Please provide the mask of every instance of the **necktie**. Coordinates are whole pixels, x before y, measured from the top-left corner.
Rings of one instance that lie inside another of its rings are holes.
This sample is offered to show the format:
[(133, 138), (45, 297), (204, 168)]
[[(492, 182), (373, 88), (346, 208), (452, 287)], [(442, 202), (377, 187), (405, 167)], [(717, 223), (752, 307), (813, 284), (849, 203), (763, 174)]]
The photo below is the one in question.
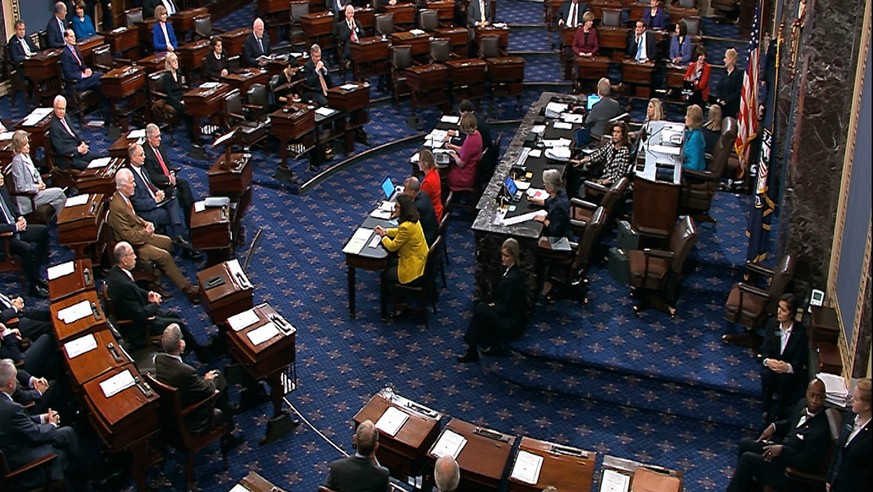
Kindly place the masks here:
[(27, 57), (34, 55), (30, 48), (28, 44), (24, 38), (20, 38), (20, 42)]
[(172, 0), (164, 0), (165, 6), (167, 7), (168, 15), (172, 15), (176, 13), (176, 7)]
[(327, 94), (327, 87), (326, 82), (323, 75), (321, 71), (317, 71), (318, 76), (319, 80), (322, 90), (323, 95), (326, 96)]
[(639, 36), (637, 40), (637, 48), (636, 61), (642, 61), (643, 48), (644, 38), (643, 36)]
[(260, 51), (263, 55), (264, 51), (264, 50), (261, 38), (259, 37), (257, 37), (257, 39)]
[(576, 25), (576, 5), (575, 3), (571, 3), (571, 7), (568, 20), (568, 26), (573, 29)]
[(69, 134), (75, 138), (78, 138), (66, 121), (66, 118), (62, 118), (64, 119), (61, 119), (62, 124)]
[(77, 61), (78, 62), (80, 68), (83, 65), (81, 59), (78, 54), (77, 50), (74, 46), (70, 46), (70, 50)]
[(355, 26), (354, 22), (349, 22), (349, 27), (351, 34), (350, 38), (352, 42), (357, 42), (357, 37), (355, 31)]
[(481, 17), (480, 22), (486, 22), (485, 4), (484, 0), (479, 0), (479, 2)]
[(155, 198), (155, 193), (157, 189), (152, 183), (144, 171), (143, 173), (142, 167), (135, 167), (136, 171), (139, 175), (141, 179), (142, 179), (153, 198)]
[(165, 175), (169, 177), (170, 175), (169, 171), (162, 158), (161, 152), (157, 149), (153, 147), (152, 147), (162, 171)]
[(11, 301), (5, 294), (1, 293), (0, 294), (0, 301), (2, 301), (3, 302), (5, 306), (12, 306)]

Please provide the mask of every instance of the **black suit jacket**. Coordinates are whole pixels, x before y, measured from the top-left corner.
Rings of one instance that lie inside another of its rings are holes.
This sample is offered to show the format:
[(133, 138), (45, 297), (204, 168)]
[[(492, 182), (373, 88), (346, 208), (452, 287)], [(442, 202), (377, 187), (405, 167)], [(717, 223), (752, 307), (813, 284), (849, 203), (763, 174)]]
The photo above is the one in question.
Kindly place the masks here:
[[(167, 188), (170, 184), (169, 177), (164, 174), (156, 155), (151, 145), (147, 141), (143, 146), (145, 157), (144, 167), (150, 179), (154, 185), (162, 189)], [(165, 165), (170, 170), (172, 170), (171, 163), (162, 145), (158, 149)]]
[(154, 11), (157, 5), (162, 5), (162, 2), (159, 0), (142, 0), (142, 7), (143, 19), (145, 20), (154, 18)]
[[(65, 45), (63, 29), (62, 31), (57, 18), (53, 13), (48, 22), (46, 28), (46, 42), (49, 48), (57, 48), (62, 47)], [(69, 24), (65, 19), (63, 22), (65, 28), (69, 26)]]
[(776, 428), (775, 435), (783, 446), (779, 462), (785, 466), (791, 466), (804, 471), (814, 471), (820, 468), (821, 462), (825, 456), (831, 441), (829, 423), (825, 410), (808, 419), (800, 427), (796, 426), (807, 409), (805, 399), (792, 413), (790, 418), (775, 423)]
[(71, 135), (67, 131), (56, 115), (52, 115), (50, 126), (50, 138), (53, 151), (67, 157), (75, 157), (78, 153), (77, 147), (84, 141), (80, 133), (75, 127), (69, 115), (65, 115), (66, 122), (75, 135)]
[[(467, 10), (467, 23), (469, 28), (475, 28), (475, 22), (481, 21), (481, 14), (479, 2), (478, 0), (470, 0)], [(486, 21), (494, 21), (491, 17), (491, 5), (490, 0), (484, 0), (485, 16)]]
[[(19, 68), (26, 57), (25, 51), (21, 44), (21, 42), (17, 36), (14, 35), (9, 39), (8, 44), (9, 56), (11, 61), (16, 68)], [(29, 36), (25, 35), (23, 39), (33, 53), (37, 53), (39, 50)]]
[(595, 140), (608, 133), (609, 121), (619, 115), (623, 112), (619, 103), (614, 99), (608, 96), (603, 98), (593, 105), (591, 110), (586, 117), (585, 126), (590, 128), (591, 138)]
[[(310, 91), (321, 92), (320, 83), (318, 79), (318, 75), (315, 70), (315, 66), (310, 58), (303, 66), (301, 70), (303, 80), (302, 84), (306, 90)], [(324, 63), (325, 73), (322, 73), (328, 88), (333, 86), (329, 73), (329, 67), (322, 57), (322, 62)]]
[[(645, 39), (645, 44), (647, 59), (650, 61), (656, 61), (658, 58), (658, 48), (655, 36), (653, 32), (646, 30), (643, 35)], [(627, 42), (628, 46), (627, 52), (627, 56), (631, 58), (636, 58), (637, 48), (638, 50), (636, 33), (632, 30), (629, 34), (629, 37)]]
[[(182, 406), (188, 406), (203, 400), (215, 394), (216, 388), (213, 382), (206, 380), (197, 374), (196, 370), (178, 359), (167, 354), (156, 354), (155, 359), (155, 372), (157, 380), (174, 387), (179, 391)], [(191, 413), (186, 419), (186, 424), (192, 433), (201, 433), (208, 430), (211, 408), (204, 406)]]
[(325, 486), (332, 490), (339, 492), (385, 492), (389, 485), (389, 473), (387, 469), (374, 465), (370, 458), (352, 456), (331, 462), (329, 474), (326, 481)]
[(494, 292), (492, 301), (494, 305), (494, 309), (505, 319), (509, 320), (515, 332), (520, 333), (526, 323), (527, 309), (527, 294), (525, 280), (518, 265), (514, 265), (500, 280)]
[[(352, 4), (351, 0), (325, 0), (325, 5), (327, 9), (337, 15), (338, 13), (341, 14), (346, 5)], [(337, 1), (341, 6), (338, 10), (337, 6)], [(338, 21), (342, 17), (337, 17)]]
[(272, 51), (270, 41), (269, 34), (265, 31), (262, 38), (263, 52), (259, 47), (256, 36), (253, 33), (245, 39), (243, 50), (243, 62), (245, 66), (257, 67), (258, 65), (257, 58), (263, 55), (270, 55)]
[(18, 236), (17, 227), (15, 223), (17, 218), (21, 216), (15, 199), (13, 200), (5, 185), (0, 188), (0, 197), (5, 203), (12, 217), (8, 218), (12, 221), (8, 222), (4, 214), (0, 211), (0, 233), (11, 232), (13, 233), (13, 238)]
[[(569, 25), (569, 18), (572, 2), (568, 0), (562, 4), (557, 13), (557, 19), (563, 21), (564, 25)], [(576, 27), (581, 27), (583, 23), (583, 14), (590, 9), (588, 5), (580, 1), (577, 5), (576, 14)]]
[(58, 430), (53, 425), (39, 423), (38, 417), (31, 417), (20, 404), (13, 402), (6, 394), (0, 394), (0, 422), (4, 422), (0, 429), (0, 447), (3, 451), (10, 467), (14, 469), (55, 451), (51, 444)]
[(419, 192), (415, 199), (414, 204), (419, 214), (419, 218), (428, 246), (432, 245), (438, 235), (438, 221), (432, 203), (426, 193)]
[(107, 288), (108, 294), (114, 305), (115, 311), (119, 313), (124, 313), (124, 318), (130, 319), (139, 326), (145, 326), (149, 318), (156, 315), (159, 309), (157, 304), (148, 301), (148, 292), (137, 285), (122, 269), (119, 265), (115, 265), (110, 269), (107, 279)]
[(784, 351), (780, 353), (781, 345), (781, 339), (778, 319), (773, 318), (768, 327), (768, 331), (761, 352), (763, 359), (771, 359), (780, 360), (791, 364), (795, 375), (796, 375), (804, 382), (807, 378), (808, 370), (809, 348), (808, 339), (805, 327), (801, 324), (795, 321), (793, 325), (789, 339)]
[[(340, 19), (337, 24), (337, 38), (341, 48), (341, 57), (345, 59), (350, 58), (351, 31), (345, 19)], [(359, 21), (355, 20), (355, 31), (358, 41), (365, 35)]]
[(873, 436), (871, 436), (871, 422), (868, 422), (849, 444), (845, 445), (853, 428), (854, 414), (849, 411), (844, 417), (844, 423), (830, 467), (828, 474), (828, 481), (831, 485), (831, 492), (848, 492), (858, 490), (858, 484), (870, 484), (873, 480), (873, 468), (870, 467), (870, 463), (873, 458)]

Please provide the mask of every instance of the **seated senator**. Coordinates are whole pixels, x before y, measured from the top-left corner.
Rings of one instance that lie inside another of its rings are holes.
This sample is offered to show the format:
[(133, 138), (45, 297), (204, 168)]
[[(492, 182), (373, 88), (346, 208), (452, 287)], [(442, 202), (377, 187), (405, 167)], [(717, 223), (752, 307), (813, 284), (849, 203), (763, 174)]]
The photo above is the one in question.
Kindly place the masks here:
[(71, 27), (75, 34), (77, 39), (86, 39), (96, 35), (96, 31), (94, 25), (90, 16), (85, 14), (85, 3), (83, 0), (79, 0), (75, 7), (75, 15), (71, 22)]
[(153, 27), (153, 47), (155, 52), (161, 52), (168, 51), (173, 52), (178, 49), (178, 42), (172, 24), (167, 22), (168, 16), (166, 7), (162, 5), (158, 5), (155, 9), (155, 23)]
[(683, 168), (698, 171), (702, 171), (706, 169), (705, 156), (705, 140), (701, 129), (703, 121), (703, 112), (700, 106), (692, 105), (687, 108), (685, 117), (686, 133), (683, 148), (683, 153), (684, 157)]
[(421, 277), (424, 273), (428, 252), (428, 247), (412, 197), (402, 194), (397, 197), (395, 208), (395, 213), (398, 223), (398, 227), (386, 229), (381, 226), (376, 226), (375, 231), (382, 239), (382, 245), (390, 252), (397, 254), (392, 256), (391, 261), (388, 267), (381, 275), (382, 299), (383, 308), (385, 306), (395, 283), (408, 284)]
[(477, 128), (476, 118), (471, 114), (465, 113), (461, 116), (459, 124), (460, 130), (466, 134), (464, 141), (460, 146), (448, 142), (446, 146), (456, 164), (450, 168), (446, 179), (449, 189), (453, 191), (469, 190), (475, 187), (479, 162), (482, 156), (483, 148), (483, 142), (482, 137)]
[(75, 127), (72, 121), (66, 114), (67, 102), (65, 97), (57, 94), (53, 103), (53, 114), (50, 125), (50, 140), (53, 151), (59, 156), (55, 159), (55, 164), (62, 169), (71, 167), (78, 170), (84, 170), (92, 160), (101, 157), (96, 153), (91, 151), (89, 145), (85, 142), (80, 133)]
[[(582, 174), (588, 174), (590, 178), (593, 173), (589, 166), (602, 166), (603, 170), (599, 173), (599, 177), (593, 178), (597, 183), (608, 186), (629, 173), (631, 165), (631, 160), (627, 126), (623, 121), (612, 124), (612, 136), (610, 142), (597, 148), (593, 153), (580, 159), (570, 159), (574, 169), (581, 169)], [(584, 187), (579, 186), (579, 196), (584, 196)]]
[(827, 476), (828, 492), (849, 492), (857, 490), (858, 484), (869, 484), (873, 479), (873, 469), (869, 465), (873, 456), (873, 438), (871, 438), (871, 397), (871, 378), (866, 378), (858, 381), (853, 392), (851, 403), (851, 412), (844, 417), (843, 429), (837, 442), (835, 450)]
[(485, 354), (500, 351), (504, 342), (518, 338), (523, 332), (527, 318), (527, 293), (524, 277), (518, 265), (520, 250), (518, 242), (511, 237), (503, 242), (500, 252), (502, 265), (505, 270), (494, 292), (490, 303), (481, 302), (476, 305), (473, 315), (464, 338), (467, 348), (465, 353), (457, 358), (458, 362), (465, 363), (479, 360), (478, 347), (482, 347)]
[(578, 56), (591, 57), (596, 55), (599, 50), (599, 43), (597, 30), (594, 26), (594, 14), (590, 11), (586, 11), (583, 15), (583, 23), (581, 27), (576, 30), (572, 46), (573, 53)]
[(544, 199), (528, 198), (530, 202), (540, 206), (544, 206), (547, 212), (546, 216), (537, 216), (535, 220), (543, 223), (544, 227), (542, 237), (567, 237), (572, 239), (573, 235), (570, 224), (569, 205), (569, 200), (563, 186), (561, 174), (558, 170), (549, 168), (543, 171), (543, 181), (548, 197)]
[(611, 97), (611, 85), (608, 78), (602, 77), (597, 84), (597, 94), (602, 98), (594, 104), (586, 116), (584, 127), (590, 132), (590, 141), (598, 142), (607, 132), (610, 127), (610, 120), (622, 114), (623, 111), (618, 101)]
[(29, 196), (17, 196), (17, 201), (19, 212), (24, 215), (30, 214), (33, 210), (33, 206), (38, 207), (48, 204), (54, 210), (53, 217), (59, 214), (65, 203), (66, 197), (62, 189), (57, 187), (47, 187), (39, 171), (34, 165), (30, 156), (29, 133), (18, 129), (13, 135), (12, 142), (12, 148), (14, 155), (11, 165), (12, 174), (16, 191), (20, 193), (35, 193), (32, 203)]
[(709, 108), (707, 121), (702, 128), (705, 144), (705, 152), (712, 153), (718, 140), (722, 135), (722, 115), (721, 106), (712, 103)]
[(223, 51), (223, 42), (221, 38), (217, 36), (213, 36), (210, 41), (211, 52), (204, 57), (204, 74), (206, 78), (213, 81), (217, 81), (220, 77), (224, 77), (228, 75), (228, 61), (227, 56)]
[(2, 241), (9, 241), (10, 252), (22, 258), (22, 265), (29, 288), (28, 292), (31, 297), (48, 298), (47, 284), (41, 277), (42, 266), (48, 261), (49, 231), (47, 226), (40, 224), (28, 224), (26, 219), (20, 214), (16, 203), (9, 194), (6, 188), (4, 175), (0, 172), (0, 234), (10, 233), (10, 236), (0, 236), (0, 251), (4, 251)]
[(692, 42), (687, 33), (687, 25), (683, 19), (676, 24), (674, 33), (671, 37), (669, 57), (670, 61), (675, 65), (685, 66), (691, 61), (692, 55)]

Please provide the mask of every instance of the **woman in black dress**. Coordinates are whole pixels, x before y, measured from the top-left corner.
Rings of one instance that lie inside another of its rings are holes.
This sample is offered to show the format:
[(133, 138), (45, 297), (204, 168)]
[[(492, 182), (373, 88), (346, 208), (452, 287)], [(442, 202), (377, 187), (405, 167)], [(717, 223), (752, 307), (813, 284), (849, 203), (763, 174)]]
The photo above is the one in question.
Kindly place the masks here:
[(210, 40), (211, 52), (205, 56), (204, 63), (205, 75), (208, 80), (217, 81), (220, 77), (224, 77), (228, 75), (228, 63), (226, 54), (223, 51), (223, 43), (220, 37), (214, 35)]
[(717, 102), (722, 108), (723, 117), (730, 117), (737, 118), (739, 110), (740, 103), (743, 84), (743, 72), (736, 69), (736, 63), (738, 54), (735, 49), (731, 48), (725, 51), (724, 59), (725, 69), (725, 73), (718, 85), (717, 92)]

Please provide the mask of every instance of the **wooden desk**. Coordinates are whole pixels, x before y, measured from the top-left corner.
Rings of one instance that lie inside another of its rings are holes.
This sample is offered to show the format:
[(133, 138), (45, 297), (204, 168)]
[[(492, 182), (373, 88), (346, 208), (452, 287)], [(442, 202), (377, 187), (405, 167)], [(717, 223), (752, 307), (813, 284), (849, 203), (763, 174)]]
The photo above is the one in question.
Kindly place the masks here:
[(229, 206), (207, 208), (201, 212), (193, 211), (191, 215), (190, 233), (192, 246), (196, 249), (206, 251), (208, 255), (207, 265), (213, 265), (228, 258), (233, 245), (234, 235), (231, 228), (231, 212)]
[[(351, 318), (356, 318), (356, 269), (361, 269), (380, 272), (384, 270), (388, 267), (389, 259), (388, 251), (381, 245), (373, 248), (369, 248), (369, 242), (375, 233), (372, 232), (360, 252), (356, 253), (345, 253), (347, 268), (347, 282), (349, 310)], [(374, 218), (368, 216), (364, 221), (360, 227), (373, 230), (377, 224), (385, 227), (391, 227), (388, 221)], [(381, 316), (385, 317), (386, 313), (384, 311)]]
[(370, 87), (368, 83), (357, 82), (348, 83), (356, 87), (345, 90), (338, 86), (330, 88), (327, 95), (328, 101), (328, 105), (333, 108), (350, 112), (367, 108), (369, 104), (369, 91)]
[(77, 46), (83, 58), (87, 65), (93, 64), (92, 55), (97, 48), (105, 43), (102, 35), (96, 35), (83, 39), (77, 40)]
[(559, 445), (526, 437), (522, 437), (518, 452), (524, 451), (543, 457), (543, 463), (536, 484), (530, 484), (517, 479), (510, 474), (508, 491), (513, 492), (538, 492), (550, 485), (554, 486), (559, 490), (580, 490), (587, 491), (591, 489), (596, 459), (596, 453)]
[(654, 68), (654, 62), (651, 61), (642, 63), (636, 61), (632, 59), (624, 59), (622, 62), (622, 81), (626, 83), (635, 85), (635, 96), (643, 98), (648, 98), (651, 91), (652, 80)]
[[(165, 60), (168, 52), (159, 52), (161, 53), (156, 53), (141, 59), (137, 61), (137, 64), (145, 67), (148, 74), (153, 74), (165, 70)], [(152, 45), (150, 41), (148, 45)]]
[(192, 8), (178, 11), (172, 16), (170, 18), (175, 33), (179, 39), (183, 39), (189, 32), (193, 32), (195, 30), (194, 21), (195, 18), (209, 15), (208, 10), (204, 7), (197, 8)]
[(49, 298), (50, 302), (55, 302), (72, 295), (95, 289), (95, 275), (93, 270), (91, 261), (88, 259), (79, 259), (71, 262), (74, 268), (73, 272), (53, 279), (48, 279)]
[[(145, 107), (146, 103), (145, 91), (147, 78), (147, 73), (144, 67), (136, 66), (125, 66), (116, 68), (108, 72), (101, 77), (101, 91), (109, 100), (112, 121), (119, 124), (123, 132), (127, 132), (130, 116)], [(123, 158), (127, 158), (127, 152), (125, 151)]]
[(416, 35), (408, 31), (393, 32), (390, 37), (392, 45), (407, 45), (411, 46), (411, 54), (414, 56), (420, 56), (429, 54), (430, 50), (429, 42), (431, 35), (426, 33)]
[(612, 61), (620, 61), (624, 56), (627, 49), (627, 38), (631, 30), (629, 28), (615, 27), (602, 27), (598, 29), (598, 40), (601, 49), (610, 49), (614, 51), (611, 57)]
[[(458, 490), (473, 491), (490, 491), (497, 490), (501, 480), (515, 441), (515, 437), (480, 427), (468, 422), (453, 418), (447, 425), (440, 437), (447, 431), (451, 431), (464, 437), (467, 441), (460, 453), (456, 458), (461, 474), (461, 481)], [(436, 460), (437, 456), (433, 454), (434, 448), (439, 442), (439, 438), (428, 453), (428, 457)], [(496, 439), (488, 436), (498, 437)]]
[(219, 35), (223, 42), (223, 49), (227, 54), (228, 57), (238, 56), (242, 54), (245, 37), (252, 33), (252, 28), (238, 28)]
[(304, 35), (306, 36), (310, 43), (316, 43), (320, 45), (322, 49), (336, 47), (336, 41), (333, 32), (335, 17), (330, 11), (324, 11), (326, 12), (312, 13), (301, 16), (301, 24)]
[(448, 82), (448, 69), (446, 65), (434, 63), (427, 65), (416, 65), (409, 68), (405, 71), (407, 75), (407, 84), (410, 88), (412, 99), (412, 111), (415, 115), (415, 108), (420, 107), (438, 105), (447, 105), (448, 101), (447, 80)]
[(209, 188), (210, 196), (226, 196), (239, 203), (236, 214), (243, 214), (250, 200), (251, 192), (252, 174), (253, 172), (250, 155), (233, 152), (230, 156), (231, 162), (228, 166), (226, 162), (226, 153), (217, 158), (207, 172)]
[(445, 64), (448, 70), (448, 80), (450, 83), (453, 100), (466, 99), (477, 99), (483, 97), (485, 92), (485, 82), (487, 70), (487, 62), (478, 58), (468, 58), (470, 59), (453, 60), (447, 61)]
[(187, 112), (194, 118), (193, 131), (193, 143), (200, 143), (200, 118), (206, 118), (211, 119), (221, 114), (225, 97), (230, 90), (230, 86), (225, 83), (219, 83), (216, 87), (210, 88), (194, 88), (189, 90), (184, 93), (183, 98)]
[(230, 73), (225, 77), (220, 78), (221, 82), (227, 83), (232, 89), (238, 89), (243, 97), (252, 85), (257, 84), (268, 85), (268, 72), (259, 68), (252, 67), (248, 67)]
[[(88, 382), (102, 374), (133, 362), (127, 358), (124, 351), (119, 348), (119, 343), (107, 328), (69, 340), (66, 344), (62, 344), (62, 353), (67, 367), (73, 379), (80, 385)], [(96, 348), (78, 355), (73, 358), (69, 357), (69, 344), (88, 336), (95, 338)]]
[(634, 175), (633, 182), (633, 190), (632, 225), (635, 230), (639, 231), (643, 228), (655, 229), (665, 234), (667, 238), (671, 235), (678, 219), (679, 197), (681, 190), (681, 186), (673, 183), (652, 181)]
[(309, 152), (315, 145), (314, 127), (315, 129), (314, 107), (301, 103), (291, 103), (285, 107), (270, 114), (272, 125), (272, 133), (279, 140), (280, 160), (279, 172), (290, 173), (287, 167), (287, 159), (289, 155), (289, 142), (292, 146), (293, 155), (297, 157)]
[(411, 28), (415, 21), (415, 5), (408, 3), (398, 3), (394, 5), (388, 5), (386, 1), (383, 5), (385, 13), (392, 13), (394, 25), (404, 29)]
[[(99, 249), (97, 243), (100, 237), (108, 211), (106, 207), (103, 194), (92, 194), (84, 205), (69, 207), (64, 207), (57, 218), (58, 242), (74, 250), (76, 259), (84, 259), (89, 258), (97, 264), (100, 260)], [(95, 245), (91, 250), (89, 255), (87, 250), (90, 245)]]
[(499, 39), (498, 45), (501, 50), (506, 50), (508, 46), (508, 41), (510, 30), (508, 27), (499, 28), (489, 25), (490, 26), (478, 27), (475, 28), (476, 34), (476, 39), (480, 39), (484, 36), (497, 36)]
[(256, 472), (249, 472), (246, 476), (241, 479), (239, 483), (241, 485), (251, 492), (285, 492), (284, 489), (281, 489), (265, 479)]
[(61, 48), (54, 48), (40, 51), (33, 55), (24, 59), (22, 63), (25, 76), (34, 83), (34, 87), (35, 97), (37, 104), (51, 106), (54, 95), (60, 93), (59, 67)]
[(130, 138), (128, 133), (124, 133), (109, 146), (108, 151), (109, 156), (123, 159), (127, 159), (129, 155), (128, 149), (130, 145), (139, 141), (139, 138)]
[(438, 14), (438, 19), (441, 24), (449, 25), (454, 22), (454, 2), (450, 0), (432, 0), (426, 2), (426, 8), (429, 9), (436, 10)]
[(101, 33), (109, 44), (113, 53), (125, 53), (138, 47), (139, 43), (139, 36), (137, 30), (122, 26), (109, 31)]
[[(683, 490), (682, 482), (683, 478), (681, 472), (654, 465), (646, 464), (631, 460), (606, 455), (603, 460), (602, 469), (604, 474), (609, 470), (630, 477), (631, 481), (631, 490), (634, 490), (634, 480), (637, 479), (637, 471), (642, 468), (646, 468), (646, 479), (651, 480), (653, 479), (659, 483), (657, 489), (661, 492), (678, 492)], [(649, 487), (644, 490), (652, 490)]]
[[(48, 114), (36, 123), (32, 125), (24, 125), (26, 117), (16, 124), (15, 129), (25, 131), (29, 133), (29, 137), (31, 150), (31, 155), (33, 155), (36, 148), (41, 148), (45, 149), (47, 140), (46, 135), (50, 128), (53, 112), (49, 112)], [(50, 103), (48, 107), (52, 107)], [(44, 108), (36, 108), (40, 110)], [(28, 116), (33, 113), (31, 112)]]
[[(50, 305), (51, 318), (58, 341), (65, 342), (77, 337), (100, 330), (108, 328), (107, 318), (98, 300), (97, 293), (93, 290), (88, 290), (65, 298), (55, 302)], [(61, 310), (81, 302), (87, 302), (91, 304), (92, 314), (82, 318), (69, 324), (59, 319), (58, 314)]]
[(380, 75), (387, 73), (389, 65), (388, 60), (390, 58), (389, 54), (390, 42), (378, 36), (361, 38), (359, 43), (350, 43), (350, 56), (352, 60), (353, 70), (355, 80), (363, 80), (371, 76)]
[(140, 46), (146, 54), (153, 52), (153, 27), (157, 21), (153, 18), (144, 18), (143, 21), (135, 24), (135, 28), (137, 29)]
[(81, 193), (112, 195), (115, 191), (115, 175), (118, 170), (126, 164), (126, 159), (115, 157), (104, 167), (96, 168), (89, 168), (82, 171), (77, 179), (77, 188)]
[(355, 6), (355, 18), (360, 24), (366, 35), (373, 35), (375, 31), (375, 10), (371, 7), (361, 7)]
[(607, 76), (609, 60), (606, 56), (595, 56), (589, 57), (579, 56), (575, 56), (576, 73), (575, 76), (576, 80), (598, 80), (603, 77)]
[[(265, 303), (250, 309), (257, 316), (258, 321), (237, 331), (232, 327), (230, 322), (226, 322), (228, 343), (231, 355), (256, 379), (266, 380), (271, 385), (271, 398), (275, 417), (283, 416), (282, 403), (284, 388), (280, 376), (290, 369), (291, 383), (296, 386), (296, 375), (294, 370), (296, 357), (296, 339), (297, 329), (271, 306)], [(249, 334), (271, 322), (279, 329), (274, 336), (257, 345), (253, 344)], [(245, 311), (237, 309), (237, 314)]]
[(179, 46), (177, 52), (181, 67), (189, 74), (189, 80), (192, 72), (198, 70), (204, 66), (204, 62), (207, 55), (210, 51), (210, 41), (207, 39), (200, 39)]
[(392, 476), (402, 481), (411, 476), (419, 476), (424, 465), (427, 452), (436, 440), (439, 433), (439, 425), (442, 415), (436, 412), (426, 416), (421, 410), (432, 413), (427, 409), (398, 395), (383, 390), (375, 394), (353, 418), (356, 427), (366, 420), (376, 423), (389, 407), (395, 408), (407, 414), (408, 419), (393, 436), (380, 431), (379, 447), (376, 452), (379, 462), (390, 470)]
[[(201, 295), (204, 299), (207, 311), (213, 324), (220, 326), (224, 324), (227, 318), (242, 311), (249, 309), (253, 306), (253, 288), (246, 277), (244, 282), (232, 275), (229, 262), (223, 262), (200, 271), (197, 275)], [(218, 277), (224, 280), (223, 284), (207, 289), (207, 283), (210, 279)]]
[(434, 37), (448, 38), (453, 52), (457, 54), (463, 58), (468, 56), (469, 36), (469, 32), (466, 28), (460, 27), (450, 27), (448, 28), (440, 28), (433, 32)]

